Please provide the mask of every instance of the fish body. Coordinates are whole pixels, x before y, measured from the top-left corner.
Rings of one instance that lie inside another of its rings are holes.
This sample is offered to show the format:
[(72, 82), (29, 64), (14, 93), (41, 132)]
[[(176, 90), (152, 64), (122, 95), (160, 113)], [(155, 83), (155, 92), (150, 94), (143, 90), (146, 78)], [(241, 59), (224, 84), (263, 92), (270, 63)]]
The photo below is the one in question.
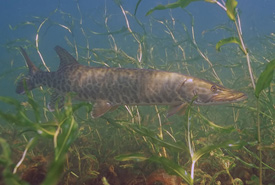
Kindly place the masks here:
[(99, 117), (112, 109), (121, 105), (169, 105), (173, 107), (168, 115), (173, 115), (181, 109), (184, 102), (188, 102), (193, 101), (194, 104), (203, 105), (230, 103), (240, 101), (247, 98), (244, 93), (232, 90), (208, 81), (194, 77), (173, 72), (162, 71), (158, 70), (140, 69), (110, 68), (84, 66), (78, 63), (75, 58), (64, 49), (57, 45), (55, 49), (60, 59), (60, 65), (58, 70), (54, 72), (46, 72), (38, 69), (31, 61), (25, 51), (21, 47), (21, 51), (29, 67), (29, 75), (21, 80), (17, 86), (16, 93), (23, 94), (26, 90), (30, 90), (40, 86), (45, 86), (54, 89), (48, 108), (52, 111), (56, 108), (56, 104), (60, 109), (63, 105), (66, 94), (73, 93), (75, 99), (84, 101), (95, 102), (92, 113), (92, 117)]

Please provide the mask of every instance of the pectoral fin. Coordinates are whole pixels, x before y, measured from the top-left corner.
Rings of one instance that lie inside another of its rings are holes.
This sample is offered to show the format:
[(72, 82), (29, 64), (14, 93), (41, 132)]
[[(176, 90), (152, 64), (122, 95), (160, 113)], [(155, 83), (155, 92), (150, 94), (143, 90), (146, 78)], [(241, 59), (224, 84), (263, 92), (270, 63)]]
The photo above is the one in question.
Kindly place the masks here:
[(184, 114), (187, 106), (189, 104), (187, 103), (182, 103), (182, 104), (174, 106), (171, 106), (167, 114), (167, 117), (169, 117), (177, 113)]
[(93, 107), (93, 109), (91, 113), (91, 117), (93, 118), (97, 118), (103, 115), (107, 112), (111, 110), (113, 110), (117, 108), (119, 106), (114, 106), (110, 103), (109, 102), (104, 100), (99, 100), (101, 101), (96, 101), (96, 102)]
[(60, 109), (63, 108), (65, 100), (65, 97), (61, 94), (55, 91), (54, 91), (52, 95), (51, 96), (50, 103), (49, 101), (47, 108), (48, 106), (49, 111), (52, 112), (56, 110), (56, 108)]

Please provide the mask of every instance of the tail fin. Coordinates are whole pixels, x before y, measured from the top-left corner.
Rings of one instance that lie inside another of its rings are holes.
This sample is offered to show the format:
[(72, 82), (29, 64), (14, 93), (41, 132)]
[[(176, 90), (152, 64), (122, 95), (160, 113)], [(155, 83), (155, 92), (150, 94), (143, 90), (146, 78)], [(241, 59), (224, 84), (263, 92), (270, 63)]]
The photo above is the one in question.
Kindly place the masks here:
[(31, 89), (35, 88), (35, 83), (34, 85), (33, 78), (34, 74), (40, 71), (33, 63), (28, 56), (25, 50), (21, 47), (20, 46), (21, 53), (25, 59), (26, 62), (29, 69), (29, 73), (27, 77), (23, 77), (18, 83), (16, 89), (16, 93), (20, 94), (24, 94), (25, 92), (25, 90), (33, 90)]

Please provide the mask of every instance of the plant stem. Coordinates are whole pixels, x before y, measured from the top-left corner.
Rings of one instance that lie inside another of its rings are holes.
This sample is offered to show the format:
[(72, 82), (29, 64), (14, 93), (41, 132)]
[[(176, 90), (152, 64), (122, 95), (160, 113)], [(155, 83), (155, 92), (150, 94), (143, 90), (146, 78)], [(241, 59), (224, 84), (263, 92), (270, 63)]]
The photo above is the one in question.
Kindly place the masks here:
[(49, 16), (45, 18), (39, 26), (37, 30), (35, 42), (35, 44), (37, 52), (38, 53), (43, 64), (47, 71), (50, 72), (50, 70), (48, 66), (47, 66), (41, 53), (39, 49), (39, 33), (41, 29), (44, 24), (44, 23), (48, 21), (51, 15), (55, 14), (58, 10), (58, 8), (56, 8)]
[(142, 61), (142, 55), (143, 57), (142, 50), (142, 46), (141, 42), (138, 37), (132, 30), (131, 28), (126, 14), (129, 13), (125, 11), (121, 4), (119, 4), (119, 6), (124, 16), (128, 31), (129, 31), (137, 42), (139, 46), (138, 49), (138, 53), (137, 58), (139, 63), (143, 62)]
[(257, 124), (258, 130), (257, 128), (258, 132), (258, 145), (260, 146), (259, 149), (259, 159), (260, 163), (259, 168), (259, 185), (262, 185), (262, 158), (261, 139), (260, 124), (260, 118), (259, 114), (260, 116), (259, 109), (259, 99), (257, 99)]
[(250, 59), (249, 54), (246, 49), (242, 36), (241, 29), (240, 19), (238, 14), (237, 12), (237, 17), (238, 23), (236, 20), (234, 21), (236, 28), (236, 29), (238, 33), (239, 38), (241, 43), (241, 46), (243, 50), (245, 53), (247, 61), (248, 68), (252, 84), (254, 90), (255, 88), (255, 83), (252, 70), (251, 66), (251, 62)]
[(194, 150), (191, 143), (191, 120), (190, 113), (191, 109), (189, 108), (187, 117), (188, 131), (188, 142), (189, 152), (192, 160), (191, 173), (191, 183), (189, 184), (193, 185), (194, 179), (194, 169), (196, 161), (196, 160), (193, 159), (194, 154)]
[(195, 183), (194, 182), (194, 170), (196, 161), (192, 161), (191, 172), (191, 184)]
[(193, 23), (191, 28), (192, 32), (192, 39), (194, 46), (195, 44), (196, 49), (199, 54), (209, 65), (212, 70), (213, 73), (216, 80), (219, 81), (220, 84), (222, 84), (222, 82), (215, 70), (213, 65), (206, 55), (203, 54), (203, 53), (198, 46), (196, 42), (194, 30), (194, 28)]
[(35, 138), (31, 138), (28, 143), (19, 162), (17, 163), (13, 171), (13, 175), (14, 174), (18, 171), (17, 170), (19, 167), (23, 162), (29, 149), (32, 147), (30, 146), (34, 146), (32, 145), (36, 142), (37, 138), (38, 137), (33, 137)]
[[(255, 83), (253, 75), (253, 72), (251, 67), (251, 63), (250, 59), (249, 54), (246, 49), (246, 46), (245, 45), (242, 37), (241, 26), (240, 18), (238, 13), (236, 10), (236, 20), (234, 20), (235, 25), (238, 35), (239, 39), (241, 43), (242, 51), (244, 51), (244, 53), (246, 57), (248, 68), (249, 73), (253, 88), (254, 90), (255, 88)], [(219, 6), (224, 10), (227, 11), (226, 7), (221, 3), (217, 0), (215, 3)]]

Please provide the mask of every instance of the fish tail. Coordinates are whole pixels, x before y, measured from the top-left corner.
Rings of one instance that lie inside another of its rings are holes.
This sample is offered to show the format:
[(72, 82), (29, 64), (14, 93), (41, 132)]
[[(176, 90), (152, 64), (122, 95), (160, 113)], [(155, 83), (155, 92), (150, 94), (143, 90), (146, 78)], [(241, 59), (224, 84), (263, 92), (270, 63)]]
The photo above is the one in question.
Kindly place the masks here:
[(37, 68), (30, 59), (25, 50), (21, 47), (20, 46), (21, 53), (23, 56), (26, 62), (29, 69), (29, 74), (25, 77), (21, 78), (17, 84), (16, 91), (16, 93), (20, 94), (24, 94), (26, 90), (30, 91), (36, 87), (33, 79), (35, 74), (39, 71), (41, 70)]

